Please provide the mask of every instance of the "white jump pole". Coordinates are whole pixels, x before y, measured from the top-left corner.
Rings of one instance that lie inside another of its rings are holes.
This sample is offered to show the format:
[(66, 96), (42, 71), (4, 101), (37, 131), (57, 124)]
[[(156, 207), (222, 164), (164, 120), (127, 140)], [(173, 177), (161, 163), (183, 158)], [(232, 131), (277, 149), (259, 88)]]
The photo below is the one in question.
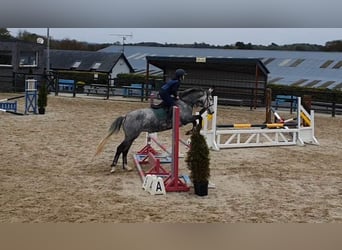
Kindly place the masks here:
[(217, 108), (218, 100), (217, 96), (214, 96), (213, 99), (213, 108), (214, 112), (211, 117), (210, 127), (209, 124), (208, 115), (207, 111), (202, 114), (203, 122), (203, 127), (201, 131), (201, 134), (204, 135), (209, 148), (210, 148), (217, 151), (220, 150), (220, 149), (216, 142), (216, 134), (217, 126), (216, 128), (217, 120)]
[[(205, 137), (209, 148), (216, 150), (220, 150), (220, 148), (256, 147), (265, 146), (276, 146), (299, 145), (303, 145), (306, 143), (319, 144), (314, 135), (314, 112), (312, 109), (309, 115), (301, 104), (301, 98), (298, 96), (297, 121), (296, 128), (290, 129), (285, 126), (283, 128), (271, 129), (261, 129), (243, 130), (237, 129), (221, 130), (223, 129), (217, 130), (217, 96), (214, 96), (214, 114), (212, 115), (212, 119), (209, 123), (206, 112), (203, 116), (203, 128), (201, 132)], [(248, 138), (244, 141), (240, 141), (240, 136), (244, 135)], [(292, 139), (285, 138), (286, 134), (292, 134)], [(228, 137), (224, 142), (220, 142), (223, 136)], [(306, 126), (302, 126), (302, 121), (307, 122)]]

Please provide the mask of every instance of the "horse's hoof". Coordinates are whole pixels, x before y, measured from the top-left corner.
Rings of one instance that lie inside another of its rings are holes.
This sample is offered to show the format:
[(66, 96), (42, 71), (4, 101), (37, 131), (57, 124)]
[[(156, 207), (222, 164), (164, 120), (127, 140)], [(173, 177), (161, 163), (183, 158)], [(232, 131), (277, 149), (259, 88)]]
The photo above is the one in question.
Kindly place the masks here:
[(122, 167), (124, 168), (122, 169), (128, 170), (126, 171), (131, 171), (133, 169), (127, 165), (126, 165)]
[(115, 167), (112, 167), (110, 173), (114, 173), (115, 171)]

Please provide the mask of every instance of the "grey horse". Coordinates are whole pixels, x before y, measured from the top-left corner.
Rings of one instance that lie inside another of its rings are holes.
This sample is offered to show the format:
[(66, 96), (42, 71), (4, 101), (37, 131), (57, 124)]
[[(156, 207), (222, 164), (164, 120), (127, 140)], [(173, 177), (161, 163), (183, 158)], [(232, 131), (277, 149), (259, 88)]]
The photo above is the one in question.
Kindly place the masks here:
[[(154, 132), (159, 132), (168, 130), (172, 128), (172, 121), (168, 121), (166, 111), (166, 109), (162, 107), (156, 108), (151, 107), (149, 108), (137, 109), (117, 118), (111, 125), (106, 136), (102, 139), (97, 148), (95, 155), (96, 156), (102, 152), (105, 145), (112, 134), (117, 133), (122, 126), (125, 136), (125, 138), (117, 148), (112, 164), (111, 172), (114, 172), (120, 155), (122, 153), (123, 169), (131, 170), (127, 163), (127, 157), (129, 149), (136, 138), (143, 132), (153, 133)], [(180, 126), (192, 123), (194, 127), (199, 119), (199, 124), (201, 124), (202, 119), (201, 114), (206, 111), (210, 114), (214, 113), (213, 106), (212, 89), (205, 90), (200, 88), (192, 88), (179, 92), (179, 98), (176, 102), (176, 104), (180, 109)], [(193, 112), (194, 107), (203, 107), (198, 115), (194, 115)]]

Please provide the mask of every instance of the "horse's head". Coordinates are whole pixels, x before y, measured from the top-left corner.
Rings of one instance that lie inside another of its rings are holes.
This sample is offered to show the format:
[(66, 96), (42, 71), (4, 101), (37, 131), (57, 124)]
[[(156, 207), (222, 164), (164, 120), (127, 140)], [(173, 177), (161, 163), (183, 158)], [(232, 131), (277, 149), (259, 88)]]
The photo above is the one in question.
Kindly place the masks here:
[(213, 90), (212, 88), (208, 88), (210, 89), (206, 90), (206, 99), (204, 103), (203, 107), (207, 110), (208, 114), (213, 114), (214, 112), (214, 101), (212, 95)]
[(180, 98), (185, 102), (193, 106), (196, 106), (201, 107), (205, 110), (207, 110), (209, 114), (213, 114), (214, 112), (213, 104), (214, 104), (212, 95), (213, 89), (211, 88), (207, 89), (209, 90), (204, 90), (200, 88), (191, 88), (193, 89), (188, 89), (181, 92), (180, 94)]

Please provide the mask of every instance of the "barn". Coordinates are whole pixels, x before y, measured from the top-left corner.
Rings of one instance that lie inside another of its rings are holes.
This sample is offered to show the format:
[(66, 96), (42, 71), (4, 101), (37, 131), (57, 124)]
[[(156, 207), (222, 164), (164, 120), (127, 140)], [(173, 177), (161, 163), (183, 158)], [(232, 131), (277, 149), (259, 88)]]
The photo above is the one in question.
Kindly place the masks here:
[(38, 84), (45, 79), (46, 62), (48, 57), (50, 63), (49, 68), (56, 74), (63, 72), (87, 72), (93, 73), (95, 78), (97, 74), (102, 73), (106, 75), (108, 79), (114, 79), (120, 73), (131, 73), (135, 71), (123, 53), (119, 52), (109, 53), (93, 51), (58, 50), (50, 50), (48, 55), (44, 44), (23, 41), (12, 39), (10, 40), (0, 40), (0, 91), (24, 91), (25, 80), (29, 78), (33, 78), (37, 80)]
[(50, 50), (50, 60), (51, 64), (50, 68), (55, 72), (68, 72), (72, 71), (77, 72), (84, 72), (103, 73), (107, 75), (109, 79), (114, 79), (118, 74), (123, 73), (130, 73), (134, 72), (133, 68), (123, 53), (119, 52), (115, 53), (108, 53), (92, 51), (61, 50)]
[(39, 43), (35, 43), (13, 39), (8, 40), (0, 40), (0, 91), (12, 92), (13, 91), (23, 91), (25, 87), (25, 80), (29, 78), (35, 78), (39, 82), (43, 79), (43, 75), (45, 70), (45, 59), (44, 52), (45, 46)]
[(158, 68), (162, 70), (164, 75), (164, 82), (172, 77), (177, 68), (181, 68), (185, 69), (187, 73), (186, 77), (181, 86), (181, 89), (189, 88), (193, 87), (214, 88), (214, 95), (218, 96), (221, 104), (240, 105), (246, 105), (255, 107), (260, 105), (264, 105), (265, 93), (269, 71), (260, 59), (239, 58), (185, 57), (151, 56), (146, 56), (147, 65), (146, 72), (150, 72), (150, 65)]
[[(146, 62), (145, 57), (150, 56), (189, 57), (224, 58), (251, 59), (259, 59), (266, 66), (269, 71), (268, 78), (268, 82), (277, 85), (305, 87), (318, 88), (324, 88), (334, 90), (342, 90), (342, 52), (305, 51), (266, 50), (249, 50), (233, 49), (211, 48), (191, 48), (173, 47), (131, 46), (125, 45), (125, 54), (132, 65), (136, 72), (144, 73), (146, 66)], [(99, 51), (108, 52), (115, 52), (121, 50), (121, 46), (112, 45)], [(157, 67), (150, 67), (150, 74), (155, 74), (162, 73)]]

